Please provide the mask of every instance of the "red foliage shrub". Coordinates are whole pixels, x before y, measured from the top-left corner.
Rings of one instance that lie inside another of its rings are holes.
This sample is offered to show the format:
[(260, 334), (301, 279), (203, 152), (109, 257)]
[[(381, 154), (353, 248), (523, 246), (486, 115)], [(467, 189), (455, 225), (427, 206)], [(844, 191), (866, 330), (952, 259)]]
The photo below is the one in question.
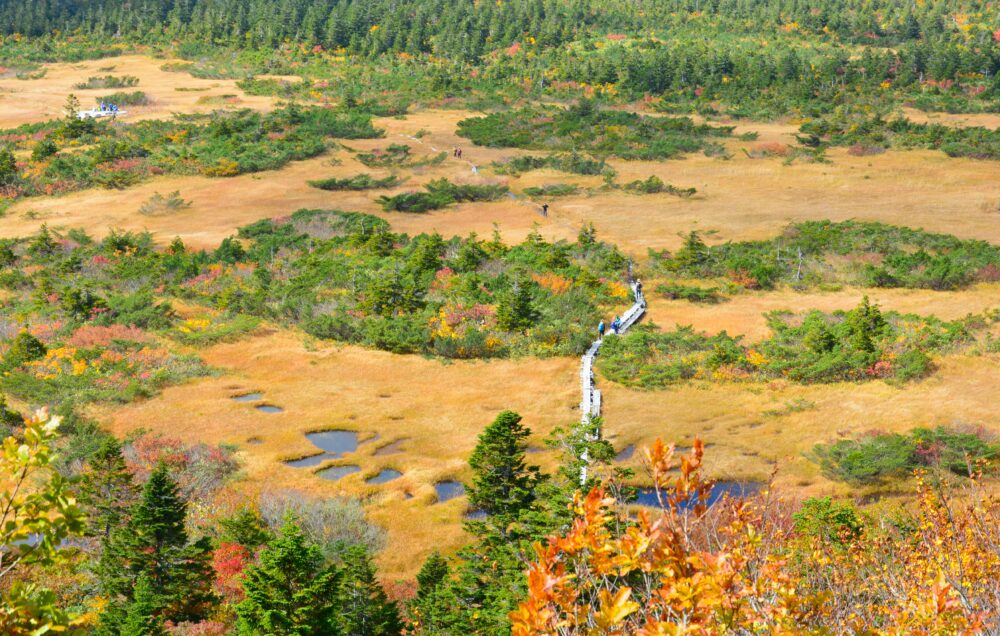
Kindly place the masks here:
[(102, 326), (85, 325), (76, 330), (67, 341), (68, 345), (80, 348), (107, 347), (115, 341), (123, 341), (143, 343), (147, 341), (147, 334), (142, 329), (135, 327), (118, 325)]
[(244, 595), (242, 585), (242, 574), (246, 566), (251, 559), (251, 555), (248, 549), (240, 544), (232, 543), (221, 543), (212, 556), (212, 566), (215, 573), (215, 588), (218, 593), (231, 603), (242, 601)]
[(857, 143), (848, 148), (848, 154), (854, 156), (869, 156), (883, 154), (886, 150), (884, 147), (872, 145), (868, 145)]

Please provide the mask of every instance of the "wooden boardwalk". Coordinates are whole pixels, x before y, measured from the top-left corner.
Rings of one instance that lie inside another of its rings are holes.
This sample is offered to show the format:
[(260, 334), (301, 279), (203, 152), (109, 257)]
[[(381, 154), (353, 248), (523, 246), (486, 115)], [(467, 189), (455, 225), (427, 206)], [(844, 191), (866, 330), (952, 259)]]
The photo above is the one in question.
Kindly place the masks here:
[[(594, 361), (603, 343), (602, 339), (595, 340), (582, 357), (580, 374), (582, 397), (580, 405), (581, 417), (581, 424), (586, 428), (593, 419), (600, 416), (602, 401), (600, 390), (596, 387), (593, 369)], [(630, 284), (635, 303), (620, 318), (620, 326), (617, 333), (621, 335), (642, 318), (646, 310), (646, 302), (640, 284), (637, 282)], [(580, 480), (581, 486), (586, 483), (589, 457), (586, 449), (581, 456), (582, 463)], [(597, 430), (591, 439), (598, 439), (601, 431)], [(614, 337), (613, 333), (607, 337)]]

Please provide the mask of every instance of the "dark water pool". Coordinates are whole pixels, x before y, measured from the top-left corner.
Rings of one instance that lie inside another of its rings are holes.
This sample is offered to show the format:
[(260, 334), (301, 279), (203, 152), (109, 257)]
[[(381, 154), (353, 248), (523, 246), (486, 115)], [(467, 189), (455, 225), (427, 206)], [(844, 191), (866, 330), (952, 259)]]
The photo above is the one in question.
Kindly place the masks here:
[(392, 469), (387, 468), (382, 470), (376, 475), (368, 479), (365, 483), (374, 484), (383, 484), (399, 478), (402, 474), (399, 470)]
[(237, 402), (254, 402), (263, 399), (263, 394), (256, 392), (232, 396), (231, 399)]
[(443, 502), (464, 495), (465, 492), (464, 485), (460, 482), (448, 480), (448, 481), (437, 482), (435, 486), (438, 502)]
[(294, 468), (303, 468), (316, 466), (329, 459), (334, 459), (335, 457), (325, 453), (321, 453), (294, 460), (286, 461), (285, 464)]
[(329, 454), (335, 457), (356, 451), (358, 447), (358, 432), (342, 430), (330, 430), (311, 433), (306, 434), (307, 439), (317, 447)]
[(360, 466), (356, 465), (342, 465), (338, 466), (334, 466), (315, 473), (321, 478), (333, 481), (338, 480), (346, 476), (360, 471)]
[[(714, 484), (707, 501), (708, 507), (713, 505), (726, 495), (732, 498), (746, 497), (754, 495), (763, 488), (763, 484), (756, 482), (724, 481), (719, 481)], [(654, 488), (639, 488), (634, 503), (642, 506), (659, 507), (659, 503)], [(682, 509), (687, 507), (691, 504), (682, 504)]]
[(634, 454), (635, 450), (635, 445), (630, 444), (617, 453), (614, 460), (620, 462), (629, 460)]

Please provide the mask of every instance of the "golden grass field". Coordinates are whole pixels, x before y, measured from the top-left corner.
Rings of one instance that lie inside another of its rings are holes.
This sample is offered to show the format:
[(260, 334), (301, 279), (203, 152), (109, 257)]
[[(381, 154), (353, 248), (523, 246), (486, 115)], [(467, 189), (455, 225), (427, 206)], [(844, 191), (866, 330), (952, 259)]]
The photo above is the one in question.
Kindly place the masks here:
[[(209, 112), (219, 108), (239, 108), (246, 107), (264, 110), (270, 109), (275, 101), (271, 98), (245, 95), (234, 80), (199, 79), (182, 72), (162, 71), (162, 65), (181, 60), (155, 59), (139, 54), (73, 63), (46, 64), (44, 78), (19, 80), (12, 73), (0, 78), (0, 128), (9, 128), (23, 124), (63, 117), (67, 94), (76, 94), (84, 108), (96, 107), (95, 98), (117, 92), (144, 91), (151, 101), (149, 105), (127, 107), (129, 121), (166, 118), (173, 113)], [(86, 81), (90, 76), (133, 75), (140, 79), (138, 86), (122, 89), (76, 89), (73, 85)], [(222, 96), (234, 96), (225, 102), (221, 100)]]
[[(282, 330), (202, 350), (203, 359), (224, 372), (218, 377), (170, 388), (151, 400), (99, 414), (119, 435), (139, 427), (184, 440), (239, 444), (247, 478), (239, 486), (250, 493), (266, 489), (294, 488), (320, 496), (343, 494), (372, 496), (371, 517), (389, 530), (390, 547), (379, 558), (388, 576), (413, 576), (431, 548), (457, 548), (463, 540), (460, 522), (467, 506), (464, 497), (437, 504), (433, 484), (444, 479), (469, 479), (466, 460), (480, 431), (503, 409), (515, 409), (537, 434), (532, 443), (538, 446), (552, 427), (573, 422), (579, 400), (576, 361), (569, 359), (444, 363), (424, 358), (309, 342), (300, 334)], [(303, 433), (327, 429), (358, 430), (362, 439), (377, 434), (380, 439), (360, 446), (358, 452), (336, 463), (357, 463), (363, 470), (333, 483), (313, 475), (312, 469), (287, 467), (282, 461), (318, 453)], [(283, 413), (269, 414), (256, 411), (251, 404), (234, 402), (230, 396), (260, 390), (266, 403), (285, 408)], [(385, 467), (398, 469), (404, 476), (381, 486), (369, 486), (363, 481)], [(404, 438), (401, 454), (373, 457), (376, 447)], [(260, 444), (248, 444), (250, 438), (259, 438)]]
[[(297, 488), (323, 497), (343, 493), (370, 497), (370, 518), (388, 529), (391, 544), (378, 558), (387, 578), (412, 577), (431, 548), (456, 549), (463, 541), (464, 498), (437, 505), (432, 484), (443, 478), (469, 478), (465, 463), (480, 431), (503, 408), (518, 410), (535, 433), (535, 446), (550, 429), (578, 420), (577, 359), (564, 359), (450, 363), (316, 342), (293, 330), (272, 329), (235, 343), (218, 345), (199, 351), (220, 375), (170, 389), (147, 401), (97, 412), (117, 434), (142, 427), (189, 441), (238, 443), (246, 470), (237, 487), (249, 494), (265, 489)], [(43, 222), (55, 229), (82, 227), (99, 236), (114, 228), (151, 231), (161, 243), (179, 235), (188, 245), (211, 248), (242, 225), (307, 207), (365, 211), (387, 218), (397, 232), (488, 235), (496, 223), (507, 241), (520, 241), (536, 224), (546, 238), (571, 238), (585, 222), (641, 262), (648, 248), (674, 249), (689, 229), (709, 230), (708, 242), (770, 237), (791, 222), (811, 219), (876, 220), (1000, 243), (1000, 168), (996, 162), (953, 159), (935, 151), (891, 152), (871, 157), (850, 157), (842, 149), (829, 152), (831, 163), (783, 165), (780, 159), (750, 159), (741, 151), (763, 141), (789, 141), (797, 127), (786, 123), (741, 124), (739, 131), (758, 130), (760, 142), (729, 141), (730, 161), (695, 156), (663, 163), (614, 161), (620, 183), (656, 174), (669, 184), (699, 189), (692, 199), (607, 192), (554, 199), (547, 219), (526, 199), (461, 205), (423, 215), (383, 213), (373, 199), (384, 192), (326, 192), (308, 187), (306, 180), (379, 171), (361, 166), (345, 148), (271, 172), (229, 178), (161, 177), (126, 190), (95, 190), (18, 202), (0, 220), (0, 237), (33, 234)], [(649, 443), (656, 437), (687, 444), (697, 435), (709, 444), (705, 464), (710, 477), (763, 479), (778, 464), (777, 484), (794, 495), (848, 492), (844, 486), (826, 480), (803, 454), (819, 442), (873, 428), (904, 431), (918, 425), (971, 424), (1000, 433), (996, 399), (1000, 358), (946, 355), (933, 376), (901, 388), (879, 382), (817, 386), (695, 383), (660, 391), (631, 390), (599, 380), (605, 397), (606, 436), (618, 446)], [(664, 328), (683, 323), (711, 333), (723, 329), (751, 340), (766, 337), (765, 312), (778, 309), (848, 309), (866, 293), (886, 309), (956, 318), (1000, 305), (1000, 285), (992, 283), (953, 293), (916, 290), (855, 290), (803, 293), (787, 290), (743, 294), (715, 306), (667, 300), (650, 293), (649, 319)], [(51, 65), (42, 80), (0, 79), (0, 127), (58, 116), (69, 86), (97, 73), (96, 67), (115, 65), (114, 74), (134, 74), (156, 102), (136, 118), (202, 110), (198, 97), (238, 93), (241, 105), (268, 109), (270, 100), (243, 96), (232, 83), (160, 71), (163, 61), (135, 56), (73, 65)], [(569, 182), (596, 189), (601, 179), (538, 170), (518, 178), (497, 177), (485, 166), (521, 151), (475, 148), (455, 135), (456, 124), (472, 112), (422, 110), (401, 119), (380, 119), (386, 139), (347, 142), (354, 151), (407, 142), (417, 155), (450, 154), (442, 165), (399, 171), (408, 181), (391, 192), (411, 190), (436, 177), (460, 181), (503, 181), (518, 193), (527, 186)], [(289, 468), (281, 462), (316, 452), (303, 433), (322, 429), (346, 429), (380, 437), (349, 458), (363, 469), (337, 482), (323, 481), (306, 468)], [(163, 216), (142, 216), (137, 208), (154, 193), (178, 190), (192, 207)], [(262, 391), (265, 401), (285, 408), (283, 413), (267, 415), (229, 397), (251, 391)], [(363, 482), (384, 466), (402, 470), (403, 477), (378, 488)], [(401, 454), (374, 457), (375, 447), (405, 437)], [(997, 122), (989, 116), (940, 116), (955, 125)], [(454, 146), (464, 147), (465, 161), (450, 157)], [(552, 460), (543, 453), (530, 456), (543, 464)], [(208, 87), (204, 92), (177, 91), (186, 87)]]

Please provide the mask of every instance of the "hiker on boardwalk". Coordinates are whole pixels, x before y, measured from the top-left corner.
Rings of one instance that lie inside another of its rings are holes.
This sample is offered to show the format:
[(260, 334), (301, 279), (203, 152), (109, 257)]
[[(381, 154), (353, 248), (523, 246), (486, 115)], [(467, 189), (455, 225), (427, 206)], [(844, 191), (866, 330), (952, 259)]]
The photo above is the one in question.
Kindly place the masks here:
[(549, 206), (548, 202), (546, 203), (541, 206), (542, 214), (543, 217), (547, 217)]
[(605, 332), (605, 324), (603, 320), (599, 323), (598, 329), (599, 337), (599, 339), (603, 339)]
[(611, 333), (618, 335), (621, 328), (621, 324), (620, 319), (617, 315), (613, 321), (611, 325)]
[(459, 148), (457, 150), (457, 158), (462, 158), (462, 150), (463, 149)]

